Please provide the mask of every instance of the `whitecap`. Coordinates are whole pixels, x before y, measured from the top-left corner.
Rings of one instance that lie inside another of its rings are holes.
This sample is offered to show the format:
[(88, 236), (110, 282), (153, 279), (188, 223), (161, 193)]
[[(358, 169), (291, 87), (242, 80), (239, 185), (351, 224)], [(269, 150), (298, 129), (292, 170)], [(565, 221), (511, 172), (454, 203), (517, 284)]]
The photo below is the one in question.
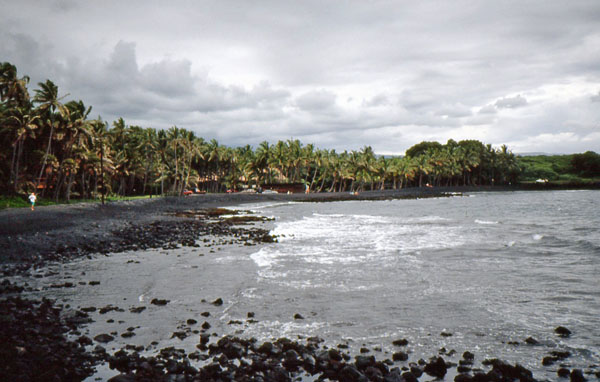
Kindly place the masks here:
[(313, 213), (313, 216), (316, 217), (330, 217), (335, 218), (351, 216), (352, 215), (338, 214), (329, 214)]
[(475, 222), (475, 223), (485, 225), (494, 225), (500, 223), (497, 221), (489, 221), (476, 219)]
[(260, 267), (270, 267), (274, 264), (276, 257), (272, 252), (264, 248), (250, 255), (250, 258)]
[(543, 239), (544, 237), (544, 235), (542, 234), (534, 234), (533, 236), (532, 234), (532, 239), (536, 241), (539, 241)]
[(449, 221), (450, 219), (435, 215), (431, 215), (433, 216), (425, 216), (417, 218), (406, 220), (409, 221), (423, 222), (427, 223), (430, 222), (434, 222)]

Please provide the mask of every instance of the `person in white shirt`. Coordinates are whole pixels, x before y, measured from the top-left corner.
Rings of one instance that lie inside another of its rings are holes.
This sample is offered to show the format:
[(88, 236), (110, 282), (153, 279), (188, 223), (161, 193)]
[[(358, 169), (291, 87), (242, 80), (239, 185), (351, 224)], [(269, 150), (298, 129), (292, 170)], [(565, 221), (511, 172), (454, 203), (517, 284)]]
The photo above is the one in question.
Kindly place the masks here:
[(34, 192), (32, 192), (29, 196), (29, 200), (31, 204), (31, 208), (32, 212), (34, 210), (34, 206), (37, 198)]

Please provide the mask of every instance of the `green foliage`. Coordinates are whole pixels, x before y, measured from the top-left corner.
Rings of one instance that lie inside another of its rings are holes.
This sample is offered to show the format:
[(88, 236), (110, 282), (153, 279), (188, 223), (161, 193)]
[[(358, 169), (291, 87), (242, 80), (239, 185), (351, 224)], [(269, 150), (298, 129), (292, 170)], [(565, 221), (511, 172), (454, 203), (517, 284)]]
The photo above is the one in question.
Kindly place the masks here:
[(414, 145), (405, 151), (405, 155), (413, 158), (422, 155), (428, 151), (432, 150), (434, 151), (442, 149), (442, 145), (438, 142), (424, 141)]
[(588, 151), (582, 154), (577, 154), (573, 155), (571, 160), (571, 164), (575, 173), (577, 173), (581, 176), (590, 178), (595, 177), (600, 177), (600, 155), (592, 151)]
[(549, 181), (579, 183), (588, 181), (592, 179), (600, 177), (600, 155), (590, 151), (582, 154), (558, 155), (553, 155), (549, 156), (543, 155), (518, 157), (519, 164), (522, 170), (520, 179), (525, 182), (534, 181), (538, 179), (548, 179)]

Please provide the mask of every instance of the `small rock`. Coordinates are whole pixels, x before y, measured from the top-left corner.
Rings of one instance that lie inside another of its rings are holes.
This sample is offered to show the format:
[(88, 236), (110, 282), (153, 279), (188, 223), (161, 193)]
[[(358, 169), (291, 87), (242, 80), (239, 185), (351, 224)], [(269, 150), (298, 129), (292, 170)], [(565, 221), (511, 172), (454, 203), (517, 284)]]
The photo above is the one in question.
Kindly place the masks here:
[(100, 334), (94, 337), (94, 339), (95, 341), (103, 343), (107, 343), (113, 341), (114, 339), (114, 337), (108, 334)]
[(409, 343), (410, 342), (406, 339), (400, 339), (392, 342), (393, 345), (398, 346), (407, 346)]
[(206, 345), (210, 340), (210, 335), (208, 334), (201, 334), (200, 337), (200, 342), (202, 345)]
[(90, 345), (92, 344), (92, 340), (88, 337), (86, 336), (82, 336), (78, 338), (77, 342), (78, 342), (82, 345)]
[(538, 345), (539, 343), (539, 341), (538, 341), (532, 337), (527, 337), (529, 338), (525, 339), (525, 343), (529, 344), (530, 345)]
[(136, 380), (135, 376), (134, 376), (130, 374), (120, 374), (118, 375), (113, 377), (108, 380), (108, 382), (135, 382)]
[(551, 356), (547, 356), (542, 359), (542, 365), (546, 366), (550, 366), (554, 364), (558, 359), (558, 358)]
[(565, 327), (561, 326), (559, 326), (555, 328), (555, 333), (562, 337), (568, 337), (571, 335), (571, 331)]
[(570, 374), (570, 381), (573, 382), (582, 382), (586, 381), (586, 380), (583, 374), (582, 370), (578, 369), (573, 369)]
[(407, 353), (405, 352), (397, 352), (393, 354), (392, 359), (395, 361), (404, 361), (408, 360), (409, 357)]
[(181, 340), (185, 339), (187, 336), (187, 334), (186, 333), (182, 331), (177, 331), (179, 332), (174, 332), (171, 337), (172, 338), (177, 338)]
[(559, 368), (557, 371), (557, 375), (561, 378), (566, 378), (570, 376), (570, 371), (568, 369), (564, 368)]
[(418, 382), (418, 380), (417, 378), (412, 372), (408, 371), (403, 373), (402, 372), (401, 378), (406, 382)]

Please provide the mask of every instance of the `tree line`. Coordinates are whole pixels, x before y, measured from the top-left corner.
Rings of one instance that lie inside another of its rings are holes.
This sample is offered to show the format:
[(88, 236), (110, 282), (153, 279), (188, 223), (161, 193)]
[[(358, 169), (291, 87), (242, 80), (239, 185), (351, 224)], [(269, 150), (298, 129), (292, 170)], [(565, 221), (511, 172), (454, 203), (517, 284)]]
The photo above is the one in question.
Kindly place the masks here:
[(213, 192), (278, 183), (304, 183), (312, 192), (357, 191), (408, 187), (509, 184), (516, 181), (520, 172), (516, 156), (505, 146), (496, 149), (477, 140), (449, 141), (445, 144), (434, 142), (422, 142), (410, 148), (404, 157), (377, 156), (369, 145), (357, 150), (339, 152), (323, 149), (292, 139), (271, 143), (264, 141), (257, 146), (230, 147), (221, 145), (214, 139), (207, 141), (188, 130), (174, 126), (166, 130), (130, 125), (121, 118), (109, 124), (100, 117), (93, 119), (89, 118), (92, 109), (79, 100), (66, 101), (59, 94), (58, 87), (50, 80), (40, 83), (31, 96), (28, 76), (19, 77), (15, 65), (5, 62), (0, 64), (0, 186), (4, 193), (20, 194), (36, 190), (44, 196), (56, 199), (96, 198), (103, 192), (116, 195), (179, 194), (190, 188)]

